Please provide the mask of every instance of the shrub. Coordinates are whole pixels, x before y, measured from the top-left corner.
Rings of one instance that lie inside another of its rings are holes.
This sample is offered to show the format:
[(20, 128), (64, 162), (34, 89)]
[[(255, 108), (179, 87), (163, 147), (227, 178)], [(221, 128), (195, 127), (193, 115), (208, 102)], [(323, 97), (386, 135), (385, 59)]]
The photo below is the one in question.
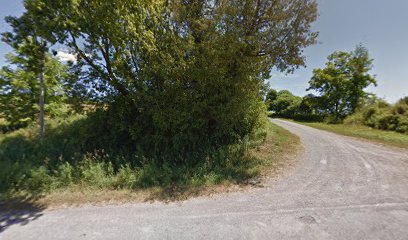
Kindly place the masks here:
[(118, 173), (116, 174), (116, 178), (115, 187), (117, 188), (124, 189), (122, 188), (129, 189), (133, 189), (137, 184), (140, 178), (140, 174), (141, 173), (136, 170), (131, 168), (132, 167), (128, 164), (127, 164), (120, 167)]
[(343, 122), (344, 124), (359, 125), (363, 125), (364, 123), (364, 117), (362, 112), (360, 111), (361, 112), (356, 112), (356, 113), (347, 117)]
[(395, 130), (398, 125), (398, 117), (389, 113), (385, 113), (387, 114), (381, 115), (379, 116), (377, 121), (375, 127), (382, 130)]
[(74, 175), (75, 171), (74, 167), (70, 164), (67, 162), (65, 162), (57, 167), (57, 170), (54, 171), (54, 175), (53, 184), (55, 188), (67, 187), (73, 184), (76, 176)]
[(408, 104), (405, 104), (401, 102), (402, 103), (398, 103), (391, 108), (391, 112), (392, 114), (401, 115), (408, 115)]
[(408, 133), (408, 105), (405, 100), (408, 98), (404, 98), (394, 105), (390, 105), (382, 100), (377, 100), (368, 105), (362, 106), (357, 112), (350, 116), (346, 118), (344, 122), (348, 124), (363, 124), (375, 128), (385, 130), (396, 131), (402, 133)]
[(22, 188), (28, 189), (32, 192), (37, 193), (46, 192), (50, 190), (52, 185), (53, 180), (49, 173), (49, 170), (44, 166), (39, 166), (41, 167), (31, 169), (28, 176), (24, 178), (24, 182), (20, 183), (26, 186)]
[(89, 160), (91, 159), (86, 158), (81, 164), (79, 168), (81, 175), (81, 183), (95, 188), (112, 188), (115, 184), (114, 173), (112, 165), (109, 161), (108, 163), (102, 162), (96, 162)]
[(25, 182), (24, 181), (25, 177), (28, 173), (31, 166), (27, 164), (21, 164), (18, 162), (11, 163), (3, 161), (0, 161), (0, 191), (3, 192), (7, 191), (11, 188), (19, 187), (19, 183)]
[(398, 125), (395, 130), (398, 132), (403, 133), (408, 133), (408, 117), (406, 117), (400, 116), (399, 119)]
[(331, 115), (327, 116), (326, 116), (323, 121), (328, 124), (337, 124), (342, 123), (343, 120), (337, 116)]
[[(131, 146), (136, 143), (126, 135), (111, 135), (109, 124), (102, 124), (99, 120), (106, 119), (97, 114), (88, 118), (81, 116), (72, 116), (67, 119), (56, 119), (49, 122), (47, 134), (42, 145), (38, 139), (37, 129), (33, 126), (4, 135), (0, 139), (0, 193), (23, 192), (33, 194), (39, 194), (54, 190), (78, 186), (82, 188), (111, 189), (128, 189), (158, 186), (166, 187), (175, 184), (213, 184), (226, 180), (241, 181), (253, 176), (252, 168), (254, 163), (245, 159), (248, 149), (255, 147), (262, 143), (267, 137), (267, 129), (259, 127), (237, 143), (220, 146), (211, 146), (177, 156), (184, 162), (174, 162), (171, 155), (163, 155), (147, 154), (136, 146)], [(96, 137), (104, 131), (106, 135), (124, 139), (128, 142), (116, 138), (112, 143), (108, 137)], [(259, 122), (260, 126), (268, 123), (265, 117), (263, 122)]]

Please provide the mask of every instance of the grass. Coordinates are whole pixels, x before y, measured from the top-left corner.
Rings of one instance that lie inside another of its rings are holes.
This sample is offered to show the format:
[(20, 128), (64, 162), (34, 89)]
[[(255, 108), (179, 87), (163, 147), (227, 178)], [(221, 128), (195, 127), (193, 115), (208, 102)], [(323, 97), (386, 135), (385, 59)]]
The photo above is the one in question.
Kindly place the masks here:
[(345, 125), (346, 124), (330, 124), (315, 122), (298, 122), (298, 123), (309, 126), (315, 128), (332, 132), (343, 135), (355, 137), (379, 143), (397, 147), (404, 148), (408, 148), (408, 134), (404, 134), (391, 131), (380, 130), (371, 128), (366, 126), (349, 124)]
[[(72, 137), (78, 138), (76, 130), (62, 131), (60, 126), (69, 127), (77, 121), (81, 121), (84, 117), (75, 117), (64, 123), (59, 122), (47, 127), (50, 139), (44, 142), (46, 147), (39, 147), (35, 137), (35, 128), (24, 129), (0, 136), (0, 180), (2, 184), (0, 192), (0, 206), (10, 206), (10, 202), (19, 205), (23, 202), (33, 206), (55, 206), (74, 205), (88, 203), (159, 201), (183, 200), (191, 197), (245, 189), (249, 186), (262, 184), (263, 179), (276, 175), (290, 163), (289, 153), (295, 153), (299, 144), (299, 139), (287, 131), (269, 122), (265, 131), (259, 133), (259, 137), (240, 145), (233, 146), (216, 153), (214, 159), (194, 166), (183, 167), (179, 166), (147, 164), (124, 164), (123, 158), (120, 165), (116, 157), (98, 151), (80, 156), (76, 154), (65, 154), (75, 152), (76, 143), (69, 142)], [(71, 160), (67, 161), (68, 157), (62, 156), (71, 156)], [(222, 162), (217, 164), (217, 159)]]
[(283, 170), (289, 164), (293, 164), (294, 156), (298, 151), (300, 146), (300, 141), (299, 137), (282, 128), (270, 122), (268, 126), (268, 134), (264, 142), (256, 147), (250, 150), (249, 154), (255, 159), (258, 159), (259, 162), (258, 167), (260, 172), (260, 176), (265, 177), (275, 176), (275, 172)]

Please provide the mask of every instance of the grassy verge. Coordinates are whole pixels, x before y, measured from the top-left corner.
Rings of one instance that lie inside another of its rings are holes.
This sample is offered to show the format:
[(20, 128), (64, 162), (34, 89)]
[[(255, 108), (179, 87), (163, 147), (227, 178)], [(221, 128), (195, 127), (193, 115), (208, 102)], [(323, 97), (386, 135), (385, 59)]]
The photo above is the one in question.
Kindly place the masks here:
[(298, 122), (298, 123), (319, 129), (328, 131), (343, 135), (355, 137), (372, 141), (384, 144), (404, 148), (408, 148), (408, 134), (404, 134), (395, 132), (375, 129), (365, 126), (357, 125), (333, 124), (329, 124), (313, 122), (312, 123), (306, 122)]
[[(100, 153), (85, 155), (81, 161), (70, 163), (64, 160), (52, 167), (48, 166), (50, 159), (46, 159), (38, 165), (17, 164), (12, 166), (1, 163), (4, 171), (2, 182), (8, 183), (8, 187), (0, 191), (0, 208), (9, 208), (13, 201), (19, 205), (48, 206), (74, 205), (88, 203), (125, 202), (135, 202), (161, 200), (162, 201), (181, 200), (196, 196), (240, 190), (252, 185), (261, 184), (264, 178), (276, 175), (282, 170), (287, 163), (289, 153), (295, 153), (299, 144), (299, 139), (287, 131), (269, 122), (265, 132), (260, 134), (261, 138), (257, 138), (239, 146), (233, 146), (228, 151), (229, 156), (214, 159), (224, 159), (220, 165), (210, 161), (193, 167), (186, 167), (158, 166), (151, 164), (136, 166), (125, 164), (118, 167), (112, 166), (112, 159)], [(3, 142), (0, 140), (0, 154), (10, 157), (17, 151), (21, 151), (20, 148), (3, 144), (5, 139), (12, 137), (20, 136), (17, 132), (7, 136), (2, 136)], [(39, 149), (33, 148), (25, 148), (28, 154), (34, 154)], [(29, 137), (30, 133), (23, 131), (24, 139)], [(227, 152), (220, 152), (216, 154), (223, 155)]]

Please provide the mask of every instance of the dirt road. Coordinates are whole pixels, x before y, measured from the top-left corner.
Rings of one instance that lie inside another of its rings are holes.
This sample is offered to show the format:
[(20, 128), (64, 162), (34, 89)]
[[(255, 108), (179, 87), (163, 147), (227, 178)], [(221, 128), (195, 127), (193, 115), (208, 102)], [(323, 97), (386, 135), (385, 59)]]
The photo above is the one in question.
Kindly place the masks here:
[(36, 220), (7, 225), (0, 234), (0, 239), (164, 239), (357, 239), (408, 239), (408, 151), (394, 149), (318, 130), (305, 126), (279, 120), (272, 120), (277, 124), (289, 130), (300, 137), (304, 148), (303, 152), (299, 155), (299, 164), (291, 173), (271, 182), (264, 188), (212, 197), (204, 197), (181, 202), (166, 204), (162, 203), (128, 204), (117, 206), (71, 208), (55, 211), (45, 211)]

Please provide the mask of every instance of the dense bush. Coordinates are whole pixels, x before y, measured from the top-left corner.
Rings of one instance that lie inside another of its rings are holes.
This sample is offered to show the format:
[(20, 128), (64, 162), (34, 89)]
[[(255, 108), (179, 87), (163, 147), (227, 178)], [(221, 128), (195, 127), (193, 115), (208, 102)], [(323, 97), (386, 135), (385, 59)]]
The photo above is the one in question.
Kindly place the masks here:
[[(105, 110), (99, 110), (88, 117), (77, 115), (66, 119), (48, 120), (48, 133), (42, 144), (38, 141), (37, 127), (33, 126), (3, 135), (0, 139), (0, 194), (21, 191), (33, 194), (39, 194), (58, 189), (77, 185), (97, 189), (129, 189), (178, 184), (202, 185), (218, 183), (225, 180), (236, 181), (242, 181), (253, 176), (251, 170), (255, 162), (246, 158), (247, 151), (263, 142), (266, 136), (266, 130), (259, 129), (239, 143), (208, 149), (204, 152), (189, 156), (188, 164), (178, 164), (162, 155), (156, 155), (150, 156), (137, 146), (137, 142), (123, 132), (121, 136), (110, 121), (102, 122), (106, 117)], [(120, 137), (124, 139), (115, 139)]]
[(379, 129), (386, 130), (396, 131), (402, 133), (408, 133), (408, 96), (396, 102), (398, 103), (391, 105), (384, 101), (380, 99), (376, 99), (369, 101), (359, 108), (356, 113), (352, 115), (345, 119), (345, 124), (361, 124), (375, 128)]
[(310, 122), (315, 121), (322, 121), (327, 116), (316, 111), (315, 97), (308, 95), (302, 98), (297, 96), (293, 95), (290, 91), (284, 90), (278, 92), (272, 88), (267, 94), (266, 103), (270, 112), (269, 117), (275, 117), (288, 118), (301, 121), (306, 121)]

